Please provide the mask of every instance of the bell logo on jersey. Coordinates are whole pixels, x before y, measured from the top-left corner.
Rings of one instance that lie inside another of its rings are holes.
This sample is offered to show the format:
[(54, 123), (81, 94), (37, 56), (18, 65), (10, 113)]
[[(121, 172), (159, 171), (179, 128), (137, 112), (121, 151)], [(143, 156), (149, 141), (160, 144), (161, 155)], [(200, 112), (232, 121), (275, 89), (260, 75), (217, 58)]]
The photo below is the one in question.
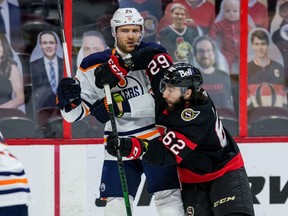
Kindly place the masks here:
[(194, 111), (194, 110), (190, 108), (187, 108), (183, 110), (181, 114), (181, 118), (185, 121), (190, 121), (196, 118), (200, 113), (200, 111)]

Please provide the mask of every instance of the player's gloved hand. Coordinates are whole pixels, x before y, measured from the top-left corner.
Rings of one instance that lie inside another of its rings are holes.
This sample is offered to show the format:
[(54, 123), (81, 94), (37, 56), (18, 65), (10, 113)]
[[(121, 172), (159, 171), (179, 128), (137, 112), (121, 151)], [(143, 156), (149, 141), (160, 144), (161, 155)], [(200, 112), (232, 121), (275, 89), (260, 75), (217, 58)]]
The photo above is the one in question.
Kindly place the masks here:
[(129, 70), (128, 66), (126, 65), (125, 65), (124, 61), (121, 56), (117, 55), (111, 55), (109, 61), (108, 59), (108, 64), (110, 68), (114, 75), (120, 79), (125, 77), (128, 74)]
[(78, 106), (81, 102), (81, 89), (79, 81), (75, 79), (71, 78), (63, 78), (60, 82), (58, 87), (57, 90), (56, 103), (61, 110), (65, 110), (65, 112), (69, 112), (74, 108)]
[(107, 144), (106, 149), (109, 154), (117, 157), (117, 153), (118, 149), (120, 152), (120, 156), (125, 157), (131, 158), (132, 159), (136, 159), (140, 157), (147, 149), (148, 145), (148, 141), (139, 139), (137, 138), (120, 138), (113, 134), (107, 137)]
[(94, 72), (95, 79), (95, 83), (97, 87), (102, 89), (104, 86), (104, 84), (109, 84), (110, 88), (111, 88), (115, 87), (120, 80), (120, 79), (125, 77), (128, 73), (129, 72), (129, 68), (125, 65), (123, 59), (118, 55), (111, 55), (109, 61), (108, 59), (108, 63), (105, 63), (96, 68)]
[[(105, 123), (110, 120), (110, 117), (109, 110), (107, 102), (106, 97), (103, 98), (98, 100), (90, 107), (90, 114), (96, 118), (96, 119), (102, 123)], [(112, 98), (114, 113), (116, 117), (121, 118), (124, 114), (124, 112), (129, 112), (131, 111), (130, 106), (128, 101), (124, 99), (122, 95), (118, 93), (113, 93)]]
[(115, 87), (118, 83), (120, 79), (111, 72), (108, 63), (105, 63), (97, 67), (96, 68), (94, 71), (95, 83), (96, 87), (102, 89), (104, 88), (104, 84), (109, 84), (110, 88), (111, 88)]

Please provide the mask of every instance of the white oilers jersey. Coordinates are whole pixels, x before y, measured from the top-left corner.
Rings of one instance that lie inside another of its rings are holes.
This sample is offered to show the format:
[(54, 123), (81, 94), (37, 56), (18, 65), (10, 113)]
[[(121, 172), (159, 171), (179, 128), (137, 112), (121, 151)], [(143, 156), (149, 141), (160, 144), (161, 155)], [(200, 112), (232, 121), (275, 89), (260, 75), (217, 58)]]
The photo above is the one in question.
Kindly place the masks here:
[[(112, 88), (110, 92), (118, 92), (128, 101), (132, 112), (126, 113), (120, 118), (115, 118), (117, 127), (118, 136), (122, 137), (135, 136), (147, 139), (153, 139), (159, 135), (155, 125), (155, 108), (153, 96), (149, 93), (150, 87), (150, 83), (148, 78), (145, 74), (145, 70), (140, 70), (138, 71), (130, 71), (126, 77), (121, 79), (116, 87)], [(94, 71), (97, 66), (103, 62), (107, 62), (111, 54), (111, 50), (106, 50), (103, 52), (93, 54), (83, 59), (81, 65), (77, 71), (75, 78), (79, 80), (81, 88), (81, 94), (82, 104), (71, 111), (67, 113), (61, 109), (62, 117), (70, 123), (83, 118), (89, 114), (89, 107), (83, 101), (92, 105), (99, 99), (105, 97), (104, 90), (96, 87), (95, 82)], [(104, 135), (105, 139), (112, 131), (110, 121), (106, 123)], [(109, 155), (110, 158), (117, 159)]]

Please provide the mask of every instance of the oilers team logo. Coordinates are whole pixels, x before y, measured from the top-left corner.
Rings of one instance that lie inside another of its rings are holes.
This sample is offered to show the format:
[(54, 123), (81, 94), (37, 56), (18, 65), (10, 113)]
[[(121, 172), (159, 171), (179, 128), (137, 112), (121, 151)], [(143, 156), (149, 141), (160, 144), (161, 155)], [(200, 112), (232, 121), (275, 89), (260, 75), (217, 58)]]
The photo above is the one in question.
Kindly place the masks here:
[[(120, 93), (123, 97), (127, 100), (131, 98), (136, 97), (140, 95), (143, 95), (145, 92), (144, 88), (140, 81), (135, 77), (129, 76), (127, 76), (123, 78), (118, 82), (116, 92)], [(137, 73), (136, 71), (132, 73)]]
[(104, 192), (106, 190), (106, 186), (105, 183), (101, 183), (100, 188), (101, 192)]
[(200, 111), (194, 111), (194, 110), (190, 108), (187, 108), (183, 110), (181, 114), (181, 118), (185, 121), (190, 121), (196, 118), (200, 113)]
[(117, 85), (117, 86), (121, 88), (125, 88), (127, 85), (127, 79), (124, 77), (125, 78), (121, 78)]

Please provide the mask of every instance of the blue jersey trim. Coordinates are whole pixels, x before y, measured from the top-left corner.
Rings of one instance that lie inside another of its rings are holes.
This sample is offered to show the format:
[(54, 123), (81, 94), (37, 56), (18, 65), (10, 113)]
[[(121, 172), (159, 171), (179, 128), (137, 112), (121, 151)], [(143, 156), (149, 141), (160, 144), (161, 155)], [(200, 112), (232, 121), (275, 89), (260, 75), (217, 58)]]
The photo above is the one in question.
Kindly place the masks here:
[(25, 192), (29, 193), (30, 191), (30, 189), (28, 188), (16, 188), (18, 189), (14, 189), (4, 190), (0, 191), (0, 195), (7, 194), (15, 193), (20, 192)]
[(0, 172), (0, 176), (12, 176), (10, 175), (19, 176), (23, 176), (25, 173), (23, 169), (21, 172)]

